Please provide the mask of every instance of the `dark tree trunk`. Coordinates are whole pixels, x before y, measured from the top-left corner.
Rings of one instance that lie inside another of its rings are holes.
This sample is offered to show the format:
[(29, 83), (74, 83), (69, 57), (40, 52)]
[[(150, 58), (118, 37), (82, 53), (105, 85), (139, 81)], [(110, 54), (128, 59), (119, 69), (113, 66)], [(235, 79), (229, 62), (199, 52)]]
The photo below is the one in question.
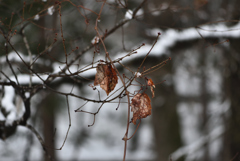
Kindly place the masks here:
[(227, 52), (226, 56), (226, 60), (228, 60), (228, 65), (226, 69), (229, 71), (228, 75), (225, 80), (226, 86), (226, 90), (227, 96), (230, 100), (231, 105), (230, 106), (230, 116), (227, 117), (226, 122), (227, 127), (226, 128), (224, 138), (223, 153), (223, 157), (227, 160), (240, 160), (240, 114), (240, 82), (240, 48), (239, 46), (240, 40), (230, 40), (232, 48)]
[(170, 159), (170, 154), (172, 153), (179, 148), (182, 144), (180, 134), (180, 130), (179, 119), (177, 113), (176, 106), (177, 108), (177, 96), (175, 92), (171, 76), (172, 62), (169, 62), (169, 63), (158, 71), (154, 72), (150, 77), (154, 79), (156, 84), (163, 80), (167, 73), (168, 74), (170, 75), (168, 80), (162, 84), (161, 85), (157, 85), (156, 90), (155, 89), (156, 96), (152, 101), (152, 107), (153, 105), (152, 114), (152, 121), (154, 129), (155, 141), (157, 156), (156, 160), (162, 161), (166, 161)]
[[(55, 101), (48, 97), (43, 100), (44, 102), (40, 108), (42, 108), (42, 113), (43, 129), (43, 133), (46, 146), (50, 148), (46, 148), (47, 151), (50, 156), (54, 159), (55, 157), (55, 152), (54, 148), (55, 148), (54, 140), (54, 136), (55, 120), (54, 108), (52, 107), (55, 107), (54, 102)], [(49, 161), (49, 159), (47, 155), (44, 155), (45, 161)]]

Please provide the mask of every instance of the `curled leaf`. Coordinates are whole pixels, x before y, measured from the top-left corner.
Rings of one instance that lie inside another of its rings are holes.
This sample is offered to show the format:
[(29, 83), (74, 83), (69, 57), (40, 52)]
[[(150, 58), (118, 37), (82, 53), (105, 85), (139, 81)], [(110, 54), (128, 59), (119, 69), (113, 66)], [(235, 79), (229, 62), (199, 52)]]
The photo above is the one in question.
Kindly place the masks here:
[(152, 96), (153, 99), (155, 96), (154, 90), (152, 85), (150, 88), (151, 88)]
[(133, 112), (133, 116), (132, 120), (133, 124), (136, 124), (136, 121), (139, 119), (144, 118), (150, 115), (151, 115), (151, 101), (147, 94), (145, 93), (143, 93), (139, 94), (141, 93), (137, 94), (132, 98), (131, 103), (131, 111)]
[(107, 95), (113, 90), (114, 90), (115, 87), (118, 82), (118, 78), (115, 70), (113, 69), (115, 68), (112, 68), (111, 64), (98, 64), (97, 68), (97, 72), (95, 76), (94, 86), (95, 84), (95, 86), (99, 84), (102, 89), (106, 91)]
[(148, 86), (150, 86), (152, 95), (152, 98), (155, 97), (154, 89), (152, 89), (156, 87), (155, 86), (152, 80), (153, 79), (148, 79), (148, 83), (147, 81)]
[(97, 72), (95, 76), (94, 86), (99, 85), (97, 84), (101, 84), (101, 83), (104, 79), (105, 75), (104, 74), (104, 66), (108, 66), (105, 64), (98, 64), (97, 69), (96, 67)]
[(153, 86), (155, 89), (155, 86), (151, 78), (149, 79), (148, 80), (148, 86)]

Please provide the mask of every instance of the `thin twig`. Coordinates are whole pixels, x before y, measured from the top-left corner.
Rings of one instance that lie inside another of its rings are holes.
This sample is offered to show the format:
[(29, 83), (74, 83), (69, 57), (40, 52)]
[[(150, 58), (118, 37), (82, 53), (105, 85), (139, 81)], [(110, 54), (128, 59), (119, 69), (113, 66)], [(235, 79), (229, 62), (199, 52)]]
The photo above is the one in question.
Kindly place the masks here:
[(29, 66), (31, 70), (30, 70), (29, 87), (32, 87), (32, 72), (31, 71), (33, 68), (32, 64), (33, 60), (32, 57), (32, 53), (30, 49), (29, 44), (26, 37), (24, 33), (24, 29), (23, 28), (21, 35), (22, 33), (24, 43), (27, 50), (30, 61)]
[(69, 102), (68, 95), (66, 95), (67, 105), (69, 120), (69, 124), (68, 129), (66, 133), (66, 135), (61, 147), (58, 149), (55, 150), (61, 150), (65, 144), (66, 141), (71, 127), (71, 118), (70, 111)]
[(42, 146), (43, 150), (48, 158), (52, 161), (54, 160), (50, 154), (48, 153), (44, 142), (42, 138), (35, 128), (29, 124), (26, 124), (25, 127), (26, 127), (32, 131), (38, 139)]

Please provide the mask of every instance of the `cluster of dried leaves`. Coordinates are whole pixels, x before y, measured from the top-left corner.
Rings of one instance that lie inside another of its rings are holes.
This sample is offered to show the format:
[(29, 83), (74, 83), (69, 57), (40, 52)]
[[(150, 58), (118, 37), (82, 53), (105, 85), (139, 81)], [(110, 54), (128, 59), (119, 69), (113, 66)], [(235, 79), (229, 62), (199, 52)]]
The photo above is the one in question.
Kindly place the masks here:
[[(105, 91), (108, 96), (110, 92), (114, 90), (115, 87), (118, 82), (118, 78), (115, 70), (110, 63), (105, 64), (99, 63), (96, 68), (97, 72), (95, 76), (94, 85), (94, 86), (99, 85)], [(151, 101), (149, 97), (146, 93), (138, 93), (132, 98), (131, 103), (131, 110), (133, 113), (133, 117), (131, 121), (134, 125), (135, 124), (138, 119), (144, 118), (150, 115), (151, 115), (151, 109), (152, 109), (151, 105)], [(147, 85), (150, 86), (152, 94), (152, 98), (155, 96), (154, 91), (155, 86), (152, 80), (153, 79), (147, 79), (146, 77), (147, 81)]]

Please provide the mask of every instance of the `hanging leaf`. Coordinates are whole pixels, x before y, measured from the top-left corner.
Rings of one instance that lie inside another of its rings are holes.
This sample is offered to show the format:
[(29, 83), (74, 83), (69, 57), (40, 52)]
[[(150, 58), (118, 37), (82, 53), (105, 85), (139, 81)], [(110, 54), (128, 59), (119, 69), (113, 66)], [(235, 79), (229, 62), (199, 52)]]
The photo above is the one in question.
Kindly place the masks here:
[(132, 120), (133, 124), (136, 124), (136, 121), (139, 119), (144, 118), (150, 115), (151, 115), (151, 101), (147, 94), (145, 93), (143, 93), (139, 94), (141, 93), (137, 94), (132, 98), (131, 103), (131, 111), (133, 112), (133, 116)]
[(105, 75), (104, 77), (104, 66), (106, 66), (106, 64), (98, 64), (97, 69), (96, 67), (97, 72), (95, 76), (94, 86), (99, 85), (97, 84), (101, 84), (101, 83), (104, 79)]
[(152, 89), (156, 87), (155, 86), (152, 80), (153, 79), (146, 79), (148, 80), (147, 85), (148, 83), (148, 87), (149, 85), (151, 90), (152, 96), (152, 98), (155, 97), (154, 89)]
[(98, 64), (97, 68), (97, 72), (95, 76), (94, 86), (95, 84), (95, 86), (99, 84), (102, 89), (106, 91), (107, 95), (113, 90), (114, 90), (115, 87), (118, 82), (118, 78), (115, 70), (113, 69), (115, 68), (112, 68), (111, 64)]

